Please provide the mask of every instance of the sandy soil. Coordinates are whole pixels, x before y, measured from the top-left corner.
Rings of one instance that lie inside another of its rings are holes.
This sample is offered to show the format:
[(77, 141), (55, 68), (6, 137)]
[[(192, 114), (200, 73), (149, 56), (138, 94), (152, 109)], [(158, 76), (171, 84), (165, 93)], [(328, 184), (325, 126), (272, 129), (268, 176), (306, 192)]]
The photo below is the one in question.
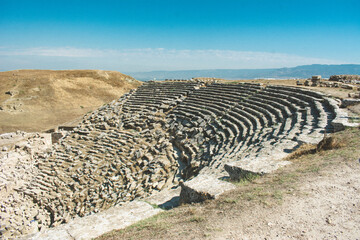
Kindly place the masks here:
[(295, 195), (287, 197), (281, 205), (269, 208), (259, 205), (240, 213), (224, 219), (214, 225), (221, 224), (223, 230), (210, 237), (210, 239), (360, 239), (360, 164), (358, 159), (354, 159), (350, 164), (344, 164), (336, 166), (322, 173), (320, 176), (307, 179), (300, 188), (301, 196)]

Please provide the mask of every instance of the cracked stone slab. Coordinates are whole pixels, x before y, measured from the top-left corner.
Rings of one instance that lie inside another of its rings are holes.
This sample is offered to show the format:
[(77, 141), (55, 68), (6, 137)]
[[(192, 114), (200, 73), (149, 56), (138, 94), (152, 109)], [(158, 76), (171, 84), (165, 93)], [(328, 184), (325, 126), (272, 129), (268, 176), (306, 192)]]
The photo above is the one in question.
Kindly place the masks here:
[(178, 206), (179, 204), (179, 198), (181, 190), (181, 187), (177, 186), (176, 188), (167, 189), (155, 194), (153, 194), (149, 197), (145, 198), (144, 201), (149, 203), (158, 205), (160, 208), (165, 209), (170, 209)]
[(268, 157), (256, 157), (258, 158), (254, 158), (242, 159), (241, 161), (237, 161), (230, 163), (225, 164), (225, 169), (228, 173), (231, 179), (234, 180), (246, 179), (250, 177), (252, 175), (262, 175), (273, 172), (279, 168), (289, 164), (292, 162), (286, 161), (273, 160), (266, 158)]
[(35, 234), (28, 236), (26, 236), (19, 239), (26, 240), (31, 239), (31, 240), (35, 239), (48, 240), (72, 240), (74, 239), (69, 233), (66, 229), (62, 228), (64, 226), (62, 226), (52, 229), (48, 229), (43, 232), (39, 232)]
[(91, 239), (116, 229), (121, 229), (141, 220), (152, 216), (164, 210), (158, 208), (154, 208), (148, 203), (140, 201), (134, 201), (122, 206), (116, 206), (99, 213), (80, 218), (73, 219), (68, 223), (55, 228), (46, 230), (30, 236), (23, 239), (45, 240), (60, 239), (64, 240), (73, 239), (79, 240), (82, 239)]
[(181, 183), (180, 204), (185, 203), (199, 202), (204, 201), (210, 199), (215, 199), (223, 193), (236, 188), (235, 185), (231, 184), (231, 183), (219, 180), (215, 175), (209, 175), (201, 174), (189, 181)]
[(288, 140), (284, 140), (276, 145), (263, 144), (263, 148), (267, 149), (259, 154), (257, 154), (248, 156), (239, 160), (228, 163), (226, 163), (224, 167), (227, 172), (232, 180), (246, 179), (254, 175), (262, 175), (273, 172), (279, 168), (292, 163), (292, 162), (283, 160), (286, 157), (299, 145), (299, 142)]
[(306, 135), (302, 135), (298, 137), (297, 136), (297, 141), (302, 143), (311, 144), (316, 144), (320, 142), (324, 137), (324, 133), (319, 132), (324, 129), (320, 128), (317, 128), (319, 129), (315, 129), (316, 131), (310, 134)]

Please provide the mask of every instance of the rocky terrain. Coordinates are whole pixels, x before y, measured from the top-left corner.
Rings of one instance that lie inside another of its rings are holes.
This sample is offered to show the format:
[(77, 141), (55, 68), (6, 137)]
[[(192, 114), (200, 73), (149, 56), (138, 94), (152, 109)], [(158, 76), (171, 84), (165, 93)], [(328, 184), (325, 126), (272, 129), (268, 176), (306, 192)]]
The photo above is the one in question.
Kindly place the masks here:
[[(23, 194), (24, 193), (18, 190), (31, 182), (34, 176), (40, 174), (38, 166), (37, 154), (45, 152), (51, 148), (51, 134), (26, 133), (19, 131), (15, 133), (0, 134), (0, 197), (1, 209), (0, 220), (2, 228), (1, 233), (2, 237), (14, 235), (15, 236), (23, 233), (39, 231), (38, 226), (49, 224), (49, 213), (40, 209), (33, 203), (32, 198)], [(8, 222), (9, 218), (13, 221)], [(3, 235), (4, 231), (8, 234)]]
[(360, 75), (332, 75), (331, 77), (330, 75), (329, 81), (334, 81), (347, 82), (351, 82), (355, 80), (359, 81), (360, 79)]
[[(31, 148), (30, 154), (27, 146), (21, 144), (13, 149), (4, 148), (1, 164), (12, 170), (2, 172), (0, 176), (4, 180), (1, 191), (5, 192), (0, 199), (2, 211), (6, 213), (1, 215), (1, 235), (6, 238), (33, 233), (47, 227), (53, 227), (66, 222), (77, 216), (83, 216), (93, 213), (175, 186), (180, 182), (184, 189), (193, 188), (195, 179), (206, 179), (219, 178), (229, 174), (231, 178), (238, 178), (249, 173), (264, 174), (289, 163), (280, 160), (303, 143), (317, 143), (322, 139), (325, 133), (344, 129), (346, 115), (340, 111), (336, 101), (320, 93), (298, 88), (255, 84), (226, 84), (190, 81), (192, 82), (150, 82), (124, 95), (120, 98), (84, 116), (80, 124), (51, 147), (40, 135), (33, 136), (22, 136), (25, 142), (30, 145), (36, 139), (43, 142), (42, 148)], [(181, 202), (198, 201), (197, 196), (183, 192)], [(14, 180), (19, 179), (14, 186), (10, 185)], [(28, 156), (27, 160), (22, 160), (22, 156)], [(8, 158), (13, 158), (10, 165)], [(32, 166), (29, 171), (26, 166)]]

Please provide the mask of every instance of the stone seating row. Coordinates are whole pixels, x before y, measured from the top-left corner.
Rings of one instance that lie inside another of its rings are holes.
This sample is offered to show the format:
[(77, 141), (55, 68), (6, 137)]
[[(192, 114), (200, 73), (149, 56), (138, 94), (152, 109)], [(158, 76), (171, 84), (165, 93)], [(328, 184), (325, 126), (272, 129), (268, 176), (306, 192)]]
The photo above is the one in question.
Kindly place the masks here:
[[(212, 84), (211, 87), (202, 88), (200, 91), (195, 91), (172, 112), (181, 119), (184, 116), (189, 119), (195, 114), (202, 116), (209, 116), (224, 122), (220, 124), (215, 119), (216, 137), (216, 141), (222, 148), (230, 151), (230, 153), (224, 153), (220, 158), (227, 156), (237, 155), (243, 151), (252, 152), (255, 148), (271, 138), (284, 141), (295, 140), (298, 136), (314, 133), (319, 129), (326, 128), (328, 125), (330, 115), (325, 112), (321, 94), (310, 94), (306, 95), (309, 91), (300, 91), (296, 89), (292, 89), (272, 87), (269, 89), (258, 87), (256, 93), (250, 96), (248, 95), (239, 96), (234, 89), (227, 86), (217, 87), (221, 84)], [(260, 131), (267, 127), (273, 127), (273, 132), (264, 134)], [(215, 92), (211, 89), (213, 85), (217, 85)], [(217, 154), (220, 148), (217, 148)], [(223, 89), (227, 89), (222, 93)]]
[[(119, 105), (117, 101), (111, 106), (106, 106), (89, 115), (83, 121), (81, 126), (74, 130), (72, 134), (60, 142), (52, 156), (44, 167), (39, 167), (41, 173), (28, 188), (25, 192), (35, 198), (36, 202), (41, 202), (51, 210), (51, 225), (55, 226), (66, 219), (65, 212), (71, 217), (78, 215), (82, 216), (91, 212), (134, 199), (136, 197), (148, 194), (153, 190), (159, 190), (170, 180), (171, 176), (177, 169), (174, 156), (166, 147), (172, 145), (166, 140), (168, 145), (154, 145), (153, 140), (162, 138), (155, 135), (157, 130), (153, 128), (146, 141), (144, 132), (135, 133), (123, 128), (125, 124), (133, 122), (136, 126), (142, 126), (145, 130), (143, 114), (128, 113), (124, 112), (114, 115), (114, 108), (122, 110), (130, 105), (131, 100), (127, 106), (127, 101), (137, 94), (133, 92)], [(119, 121), (123, 127), (111, 126), (111, 121)], [(140, 147), (142, 154), (133, 151), (135, 147)], [(99, 129), (98, 124), (107, 125), (107, 127)], [(53, 171), (61, 174), (51, 175)], [(149, 121), (150, 117), (145, 122), (158, 122), (156, 121)], [(154, 156), (166, 156), (158, 158)], [(187, 148), (188, 152), (192, 148)], [(71, 194), (62, 194), (66, 192)], [(174, 94), (178, 96), (182, 94)], [(49, 163), (52, 167), (48, 167)]]

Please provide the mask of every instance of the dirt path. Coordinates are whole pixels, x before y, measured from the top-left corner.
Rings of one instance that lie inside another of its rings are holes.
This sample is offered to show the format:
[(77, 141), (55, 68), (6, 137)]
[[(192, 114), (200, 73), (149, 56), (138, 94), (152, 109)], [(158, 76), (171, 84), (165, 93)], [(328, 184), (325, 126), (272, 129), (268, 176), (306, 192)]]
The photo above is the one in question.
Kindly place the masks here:
[(227, 218), (223, 218), (221, 222), (215, 222), (213, 226), (220, 225), (223, 230), (218, 232), (210, 237), (210, 239), (360, 239), (360, 163), (357, 159), (349, 163), (333, 166), (325, 171), (319, 176), (307, 179), (300, 188), (301, 196), (287, 196), (284, 200), (283, 204), (273, 207), (256, 206), (241, 213), (237, 214), (232, 214)]

